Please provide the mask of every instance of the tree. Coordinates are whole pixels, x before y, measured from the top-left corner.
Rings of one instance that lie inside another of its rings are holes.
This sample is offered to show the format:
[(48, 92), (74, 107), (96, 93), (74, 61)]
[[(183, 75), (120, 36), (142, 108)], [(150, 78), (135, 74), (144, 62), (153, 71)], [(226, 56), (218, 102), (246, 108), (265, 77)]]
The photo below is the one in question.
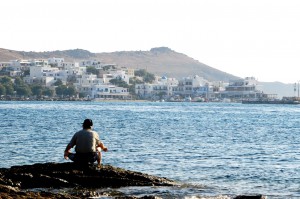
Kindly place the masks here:
[(45, 88), (42, 92), (42, 94), (46, 96), (51, 97), (54, 95), (54, 91), (49, 88)]
[(77, 90), (76, 90), (75, 86), (71, 85), (67, 87), (68, 86), (62, 85), (57, 87), (56, 88), (55, 90), (57, 95), (66, 96), (71, 96), (76, 95)]
[(6, 95), (13, 95), (14, 93), (14, 88), (12, 84), (10, 83), (8, 84), (3, 84), (4, 88), (5, 86), (6, 91)]
[(0, 95), (6, 95), (6, 90), (5, 85), (4, 87), (1, 83), (0, 86)]
[(16, 91), (17, 95), (22, 96), (28, 96), (32, 94), (30, 87), (27, 85), (23, 85), (25, 86), (16, 87)]
[(22, 76), (25, 76), (23, 77), (28, 76), (30, 75), (30, 71), (31, 70), (27, 69), (23, 72)]
[(63, 83), (61, 79), (57, 79), (55, 83), (52, 85), (56, 86), (60, 86), (64, 84)]
[(55, 90), (56, 94), (59, 95), (63, 96), (65, 93), (66, 88), (67, 90), (67, 86), (63, 85), (61, 85), (55, 88)]
[(69, 85), (65, 92), (65, 95), (67, 95), (71, 96), (76, 95), (76, 90), (75, 86), (71, 85), (70, 87)]
[(111, 79), (109, 82), (114, 85), (125, 88), (128, 88), (129, 86), (127, 83), (120, 78), (114, 78), (116, 79)]
[(25, 84), (25, 83), (20, 77), (16, 77), (14, 82), (15, 86), (24, 86)]
[(147, 73), (145, 69), (142, 69), (134, 71), (134, 74), (135, 76), (144, 77), (146, 74)]
[(149, 73), (144, 69), (139, 69), (141, 70), (136, 70), (135, 72), (135, 76), (143, 77), (144, 82), (148, 82), (150, 83), (154, 81), (155, 79), (155, 75), (151, 73)]
[(92, 66), (88, 66), (86, 69), (87, 74), (88, 73), (91, 73), (97, 75), (99, 72), (97, 68), (96, 70), (96, 68)]
[(133, 84), (129, 86), (129, 92), (131, 95), (135, 95), (135, 84)]
[(140, 80), (135, 77), (133, 77), (129, 79), (129, 83), (131, 84), (135, 84), (133, 85), (137, 84), (141, 84), (144, 82)]
[(40, 85), (32, 85), (31, 90), (32, 90), (32, 94), (37, 96), (41, 96), (43, 91), (43, 87)]
[(155, 78), (154, 74), (148, 73), (144, 76), (143, 80), (144, 78), (144, 81), (150, 83), (154, 81), (155, 79)]
[(12, 79), (11, 78), (7, 76), (2, 76), (4, 77), (0, 77), (0, 83), (5, 84), (12, 84)]

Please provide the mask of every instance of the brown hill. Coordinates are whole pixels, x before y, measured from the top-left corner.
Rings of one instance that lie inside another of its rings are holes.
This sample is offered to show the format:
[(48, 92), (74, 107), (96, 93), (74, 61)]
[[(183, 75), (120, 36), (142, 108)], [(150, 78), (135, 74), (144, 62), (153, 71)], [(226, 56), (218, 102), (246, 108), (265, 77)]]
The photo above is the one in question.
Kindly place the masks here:
[(184, 54), (176, 52), (166, 47), (161, 47), (157, 48), (154, 48), (149, 51), (123, 51), (107, 53), (92, 53), (85, 50), (79, 49), (60, 51), (33, 52), (17, 51), (4, 49), (0, 49), (0, 61), (7, 61), (17, 59), (28, 59), (49, 58), (54, 57), (63, 58), (67, 61), (76, 61), (90, 59), (95, 59), (107, 63), (113, 63), (122, 66), (138, 69), (145, 69), (150, 72), (159, 75), (165, 75), (169, 77), (174, 77), (179, 78), (189, 76), (198, 75), (210, 80), (220, 80), (227, 81), (231, 79), (236, 79), (237, 77), (213, 68), (198, 61)]
[[(139, 69), (146, 69), (150, 72), (159, 75), (166, 75), (169, 77), (174, 77), (179, 78), (191, 75), (198, 75), (210, 80), (221, 80), (227, 82), (231, 79), (236, 79), (237, 77), (213, 68), (202, 63), (184, 54), (176, 52), (166, 47), (161, 47), (157, 48), (154, 48), (149, 51), (123, 51), (107, 53), (92, 53), (86, 50), (79, 49), (59, 51), (33, 52), (17, 51), (0, 48), (0, 62), (4, 62), (17, 59), (26, 59), (53, 58), (51, 57), (63, 58), (67, 61), (75, 61), (91, 59), (95, 59), (107, 63), (114, 63), (120, 66), (124, 66)], [(286, 96), (294, 96), (293, 85), (289, 84), (285, 84), (278, 82), (261, 82), (263, 90), (266, 93), (278, 94), (279, 97)]]

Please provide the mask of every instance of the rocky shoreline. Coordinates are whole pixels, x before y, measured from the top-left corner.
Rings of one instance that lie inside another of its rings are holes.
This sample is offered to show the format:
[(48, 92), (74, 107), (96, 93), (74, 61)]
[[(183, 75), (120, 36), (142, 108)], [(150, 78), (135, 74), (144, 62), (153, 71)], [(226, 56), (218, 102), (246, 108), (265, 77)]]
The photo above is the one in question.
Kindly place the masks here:
[[(93, 166), (87, 166), (77, 165), (73, 163), (45, 163), (43, 164), (39, 164), (18, 166), (14, 166), (10, 168), (0, 168), (0, 198), (10, 198), (14, 199), (27, 198), (37, 198), (46, 199), (55, 198), (66, 199), (89, 198), (93, 197), (120, 198), (133, 199), (139, 197), (132, 196), (128, 196), (122, 193), (118, 193), (103, 191), (97, 191), (103, 188), (108, 188), (133, 187), (139, 186), (148, 187), (159, 186), (163, 187), (176, 186), (180, 184), (169, 179), (150, 175), (132, 171), (126, 170), (108, 165), (104, 165), (100, 170)], [(249, 198), (258, 199), (265, 198), (262, 196), (236, 196), (235, 199), (240, 199)], [(138, 198), (160, 198), (155, 196), (149, 195)]]

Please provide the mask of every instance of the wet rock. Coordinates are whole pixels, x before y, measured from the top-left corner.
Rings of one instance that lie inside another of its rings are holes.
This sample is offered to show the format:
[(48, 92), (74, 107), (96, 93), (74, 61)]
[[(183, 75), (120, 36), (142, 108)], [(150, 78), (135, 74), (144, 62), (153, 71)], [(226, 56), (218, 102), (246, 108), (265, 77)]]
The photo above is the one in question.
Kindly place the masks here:
[[(19, 166), (14, 166), (9, 169), (0, 168), (0, 189), (1, 193), (0, 198), (16, 198), (29, 197), (36, 198), (34, 197), (45, 198), (80, 198), (93, 196), (88, 192), (89, 194), (79, 196), (66, 194), (56, 194), (44, 192), (23, 192), (21, 190), (39, 188), (53, 188), (57, 189), (68, 188), (74, 188), (74, 187), (87, 190), (97, 188), (115, 188), (131, 186), (173, 186), (177, 183), (168, 179), (126, 170), (108, 165), (103, 166), (99, 171), (95, 166), (81, 165), (77, 165), (73, 163), (46, 163), (44, 164), (39, 164)], [(5, 195), (8, 197), (4, 197), (3, 194)]]
[(265, 199), (267, 198), (261, 195), (250, 196), (244, 195), (240, 195), (238, 196), (237, 196), (233, 199)]

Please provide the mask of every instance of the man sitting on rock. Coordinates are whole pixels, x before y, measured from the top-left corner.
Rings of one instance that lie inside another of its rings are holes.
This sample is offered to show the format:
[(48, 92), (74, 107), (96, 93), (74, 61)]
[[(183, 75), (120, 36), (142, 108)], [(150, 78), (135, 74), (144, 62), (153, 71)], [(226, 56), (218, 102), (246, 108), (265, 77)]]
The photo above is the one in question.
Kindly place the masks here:
[[(93, 125), (93, 121), (90, 119), (85, 119), (82, 125), (83, 129), (75, 133), (72, 138), (70, 142), (67, 146), (64, 152), (64, 157), (65, 159), (69, 159), (77, 163), (83, 164), (94, 163), (97, 159), (99, 169), (101, 166), (101, 150), (96, 149), (98, 148), (102, 148), (101, 149), (106, 152), (108, 150), (100, 140), (99, 137), (98, 133), (92, 130)], [(70, 149), (74, 147), (76, 145), (75, 149), (76, 153), (70, 153)]]

